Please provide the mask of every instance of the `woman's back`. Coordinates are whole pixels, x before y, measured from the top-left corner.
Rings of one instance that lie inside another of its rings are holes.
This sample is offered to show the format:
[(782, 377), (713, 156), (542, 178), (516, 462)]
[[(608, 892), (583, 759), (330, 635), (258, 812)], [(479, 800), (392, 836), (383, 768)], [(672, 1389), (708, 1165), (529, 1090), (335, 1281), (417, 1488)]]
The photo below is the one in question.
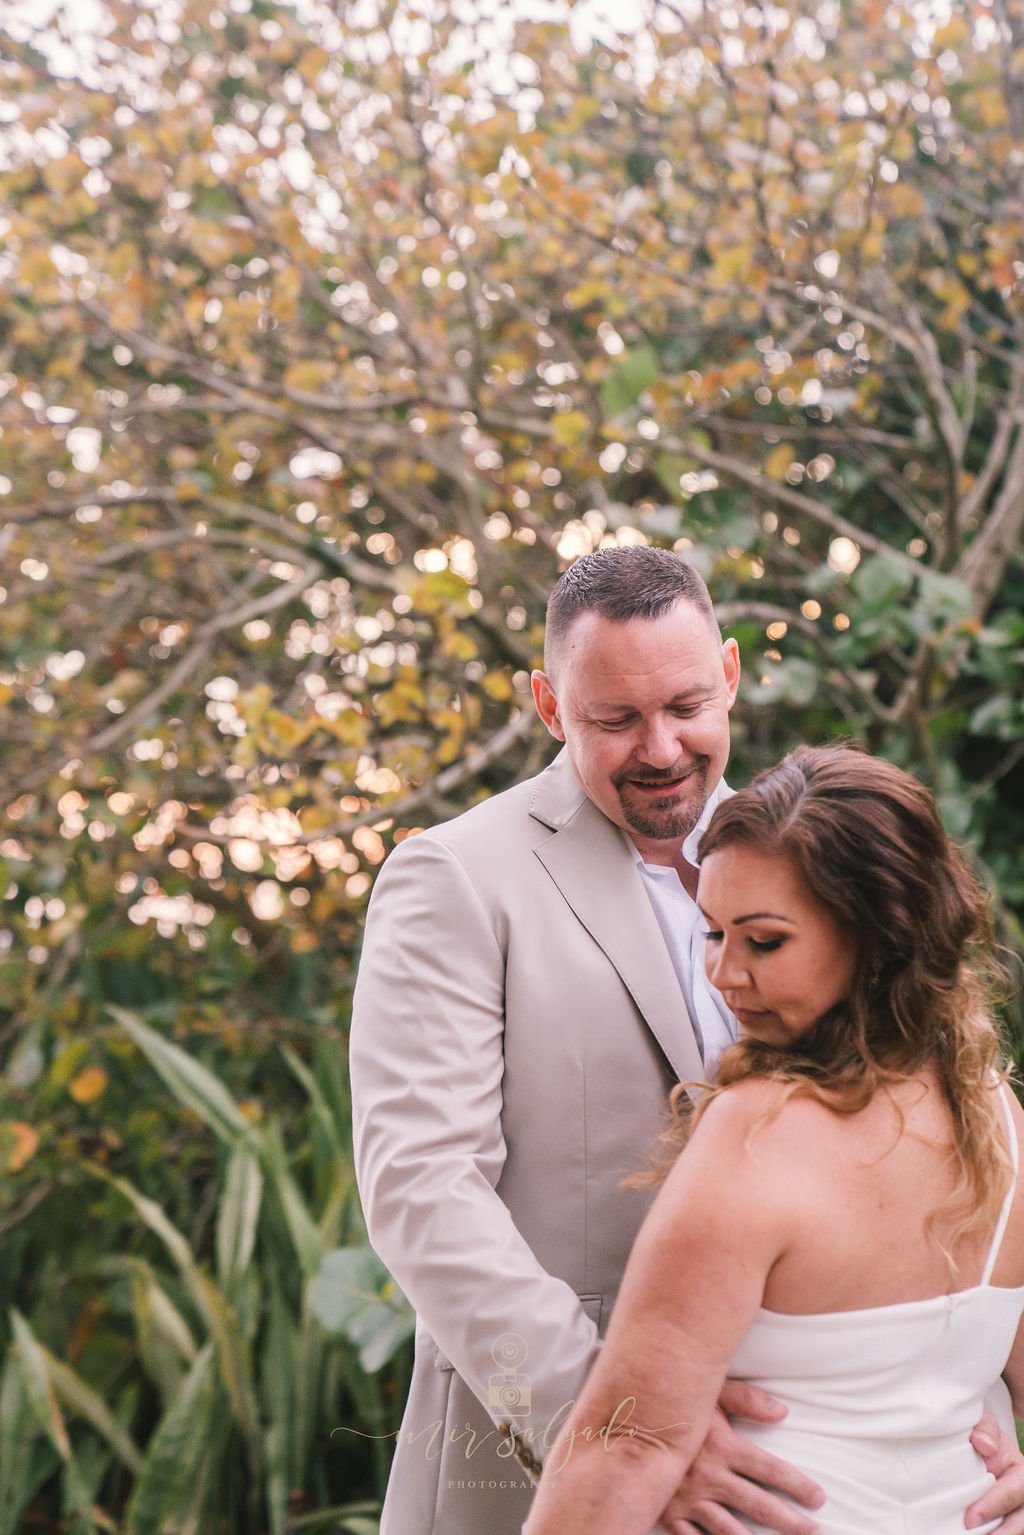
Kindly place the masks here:
[[(887, 1305), (966, 1289), (979, 1282), (994, 1235), (991, 1226), (950, 1242), (953, 1218), (941, 1208), (957, 1190), (960, 1172), (952, 1151), (950, 1113), (932, 1072), (876, 1093), (865, 1109), (850, 1115), (836, 1113), (801, 1091), (787, 1101), (777, 1120), (752, 1131), (750, 1155), (776, 1160), (775, 1173), (796, 1216), (790, 1242), (767, 1276), (763, 1306), (776, 1312), (796, 1314), (832, 1312)], [(1024, 1285), (1024, 1179), (1018, 1171), (1016, 1190), (993, 1275), (995, 1285)], [(772, 1111), (781, 1090), (776, 1083), (748, 1082), (731, 1090), (748, 1096), (751, 1122)], [(1008, 1090), (998, 1090), (1016, 1128), (1014, 1143), (1024, 1134), (1024, 1114)]]
[[(923, 1221), (955, 1184), (955, 1172), (943, 1155), (939, 1136), (948, 1117), (933, 1083), (899, 1090), (906, 1125), (901, 1135), (893, 1105), (873, 1102), (862, 1116), (821, 1124), (802, 1197), (818, 1224), (775, 1266), (765, 1291), (765, 1302), (734, 1356), (730, 1376), (757, 1384), (787, 1405), (787, 1416), (777, 1425), (741, 1425), (745, 1438), (797, 1465), (823, 1485), (828, 1499), (817, 1517), (826, 1535), (861, 1535), (869, 1528), (899, 1535), (961, 1535), (965, 1510), (992, 1482), (968, 1441), (992, 1382), (998, 1378), (1010, 1353), (1024, 1304), (1024, 1218), (1016, 1128), (1022, 1114), (1006, 1087), (1001, 1089), (1015, 1173), (996, 1229), (959, 1244), (957, 1276), (940, 1251), (935, 1265), (928, 1256), (938, 1244), (922, 1239)], [(808, 1117), (792, 1102), (782, 1112), (781, 1141)], [(843, 1151), (850, 1159), (844, 1173), (839, 1159)]]

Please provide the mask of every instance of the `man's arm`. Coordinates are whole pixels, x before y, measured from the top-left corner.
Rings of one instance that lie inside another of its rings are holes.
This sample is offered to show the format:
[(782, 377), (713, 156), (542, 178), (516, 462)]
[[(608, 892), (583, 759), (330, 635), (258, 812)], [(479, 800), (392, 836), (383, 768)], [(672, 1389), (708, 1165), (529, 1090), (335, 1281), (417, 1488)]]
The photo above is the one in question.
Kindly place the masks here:
[(597, 1351), (597, 1331), (570, 1286), (544, 1272), (494, 1190), (507, 1155), (501, 1129), (505, 955), (476, 890), (455, 855), (440, 841), (425, 835), (402, 843), (381, 871), (371, 904), (353, 1011), (351, 1061), (357, 1175), (371, 1241), (442, 1351), (497, 1421), (504, 1421), (490, 1383), (502, 1374), (500, 1339), (519, 1359), (519, 1408), (511, 1421), (543, 1460), (543, 1431), (579, 1388)]
[[(997, 1478), (996, 1484), (966, 1512), (965, 1528), (972, 1529), (1003, 1516), (998, 1535), (1024, 1535), (1024, 1459), (1018, 1447), (1010, 1414), (1004, 1410), (997, 1412), (995, 1402), (987, 1400), (987, 1411), (971, 1436), (973, 1446), (982, 1457), (989, 1472)], [(1024, 1417), (1024, 1323), (1022, 1321), (1003, 1377), (1009, 1390), (1014, 1417)], [(1005, 1402), (1006, 1391), (1000, 1387)]]
[[(521, 1372), (532, 1411), (512, 1419), (517, 1433), (542, 1463), (599, 1350), (597, 1330), (569, 1286), (545, 1272), (519, 1234), (495, 1189), (506, 1155), (501, 1128), (505, 955), (477, 893), (453, 853), (440, 841), (421, 836), (401, 844), (381, 871), (371, 904), (353, 1011), (351, 1063), (357, 1174), (371, 1241), (440, 1348), (498, 1423), (504, 1420), (489, 1404), (489, 1381), (499, 1371), (492, 1352), (502, 1334), (515, 1334), (528, 1349)], [(811, 1506), (818, 1490), (808, 1478), (748, 1445), (720, 1415), (673, 1507), (677, 1519), (696, 1519), (713, 1535), (739, 1528), (717, 1498), (784, 1535), (811, 1535), (813, 1523), (765, 1489), (774, 1487)], [(767, 1421), (778, 1414), (766, 1394), (735, 1386), (728, 1411)]]

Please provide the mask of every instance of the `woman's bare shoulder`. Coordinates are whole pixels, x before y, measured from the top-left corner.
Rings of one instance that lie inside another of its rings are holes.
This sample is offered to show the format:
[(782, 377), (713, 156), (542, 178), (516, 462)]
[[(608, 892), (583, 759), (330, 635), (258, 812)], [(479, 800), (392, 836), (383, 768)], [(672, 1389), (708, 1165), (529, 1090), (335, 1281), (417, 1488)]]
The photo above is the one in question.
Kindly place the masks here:
[(697, 1132), (719, 1136), (732, 1135), (745, 1128), (750, 1130), (790, 1124), (804, 1125), (835, 1118), (835, 1111), (812, 1091), (798, 1081), (751, 1077), (734, 1083), (718, 1091), (703, 1113)]
[(801, 1185), (807, 1187), (809, 1169), (817, 1162), (829, 1160), (827, 1148), (840, 1139), (838, 1122), (841, 1116), (802, 1085), (763, 1078), (747, 1078), (718, 1092), (705, 1110), (690, 1143), (696, 1157), (726, 1164), (737, 1172), (744, 1170), (756, 1177), (758, 1171), (767, 1175), (774, 1186), (790, 1167), (799, 1167)]

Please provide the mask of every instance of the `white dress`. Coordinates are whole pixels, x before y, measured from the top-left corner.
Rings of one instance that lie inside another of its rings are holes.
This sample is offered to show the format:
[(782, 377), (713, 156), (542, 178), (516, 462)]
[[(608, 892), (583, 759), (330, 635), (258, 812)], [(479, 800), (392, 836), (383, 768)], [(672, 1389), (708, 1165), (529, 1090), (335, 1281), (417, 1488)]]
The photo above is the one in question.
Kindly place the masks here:
[[(964, 1511), (994, 1482), (968, 1440), (985, 1407), (984, 1399), (1006, 1365), (1024, 1306), (1024, 1288), (992, 1287), (990, 1280), (1012, 1206), (1015, 1178), (1001, 1211), (981, 1282), (971, 1289), (921, 1300), (837, 1313), (790, 1315), (761, 1309), (734, 1357), (729, 1376), (758, 1385), (788, 1406), (787, 1417), (776, 1425), (736, 1424), (743, 1436), (801, 1469), (820, 1484), (828, 1497), (823, 1508), (812, 1515), (826, 1535), (964, 1535)], [(1000, 1086), (1016, 1175), (1018, 1151), (1006, 1086)], [(999, 1519), (979, 1527), (976, 1535), (998, 1529)]]

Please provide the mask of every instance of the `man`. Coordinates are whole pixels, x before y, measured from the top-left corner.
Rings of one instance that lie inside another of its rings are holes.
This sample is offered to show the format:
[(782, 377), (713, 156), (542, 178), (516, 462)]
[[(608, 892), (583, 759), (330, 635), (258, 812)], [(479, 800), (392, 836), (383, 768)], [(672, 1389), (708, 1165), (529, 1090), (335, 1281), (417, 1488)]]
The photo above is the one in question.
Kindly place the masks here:
[[(695, 843), (721, 796), (740, 667), (735, 641), (721, 642), (706, 586), (694, 570), (668, 551), (641, 547), (586, 555), (563, 575), (549, 600), (544, 671), (533, 674), (534, 701), (546, 728), (566, 748), (543, 773), (397, 848), (380, 875), (370, 910), (353, 1014), (351, 1062), (358, 1174), (371, 1240), (418, 1312), (415, 1370), (382, 1523), (382, 1535), (519, 1535), (536, 1475), (596, 1353), (632, 1242), (650, 1199), (622, 1182), (645, 1163), (675, 1081), (700, 1082), (732, 1035), (729, 1014), (704, 977), (696, 893)], [(734, 1511), (785, 1535), (812, 1535), (819, 1490), (805, 1476), (743, 1443), (722, 1414), (661, 1525), (673, 1535), (741, 1535)], [(722, 1403), (732, 1414), (771, 1418), (779, 1411), (762, 1393), (730, 1383)], [(988, 1518), (1024, 1501), (1018, 1472), (984, 1500)], [(992, 1462), (1004, 1470), (1010, 1452), (1000, 1443)]]

